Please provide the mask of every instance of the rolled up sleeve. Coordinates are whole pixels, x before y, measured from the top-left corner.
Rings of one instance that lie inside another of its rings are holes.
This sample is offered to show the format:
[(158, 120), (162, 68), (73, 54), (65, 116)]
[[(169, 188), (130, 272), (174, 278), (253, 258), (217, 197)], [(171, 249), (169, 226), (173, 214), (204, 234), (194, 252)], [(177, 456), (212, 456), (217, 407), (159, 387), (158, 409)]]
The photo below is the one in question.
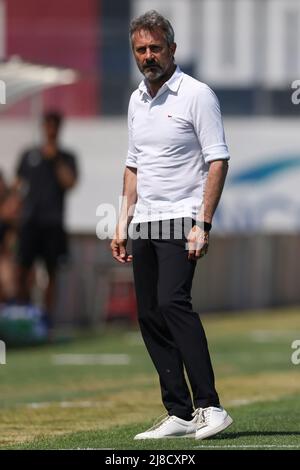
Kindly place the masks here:
[(226, 160), (230, 159), (228, 148), (226, 143), (224, 130), (219, 101), (214, 92), (207, 86), (200, 89), (195, 101), (193, 110), (195, 130), (198, 137), (204, 159), (206, 163), (216, 160), (222, 159)]
[(133, 101), (132, 97), (130, 98), (128, 109), (128, 149), (126, 161), (126, 166), (131, 167), (137, 168), (137, 154), (135, 150), (134, 141), (133, 143), (132, 126), (134, 114), (133, 109)]

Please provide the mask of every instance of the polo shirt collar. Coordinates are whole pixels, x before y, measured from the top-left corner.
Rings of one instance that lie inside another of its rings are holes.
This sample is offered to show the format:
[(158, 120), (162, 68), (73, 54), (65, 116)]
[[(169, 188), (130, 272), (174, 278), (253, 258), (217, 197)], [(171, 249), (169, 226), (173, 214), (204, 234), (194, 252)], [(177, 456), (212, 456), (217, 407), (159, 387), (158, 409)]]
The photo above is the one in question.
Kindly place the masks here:
[[(178, 65), (177, 66), (173, 74), (168, 81), (167, 81), (161, 86), (165, 88), (168, 87), (172, 92), (176, 93), (178, 90), (180, 85), (183, 78), (183, 73)], [(138, 88), (142, 94), (146, 94), (149, 95), (148, 89), (146, 83), (146, 79), (145, 79), (140, 82), (140, 83)]]

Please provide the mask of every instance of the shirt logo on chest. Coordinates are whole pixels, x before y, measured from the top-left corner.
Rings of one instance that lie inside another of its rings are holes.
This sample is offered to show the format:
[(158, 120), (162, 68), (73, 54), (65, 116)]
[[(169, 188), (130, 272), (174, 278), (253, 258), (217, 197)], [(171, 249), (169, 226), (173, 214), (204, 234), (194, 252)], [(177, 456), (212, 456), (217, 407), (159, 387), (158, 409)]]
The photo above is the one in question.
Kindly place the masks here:
[(37, 151), (31, 151), (28, 157), (28, 162), (31, 167), (34, 167), (38, 166), (41, 160), (41, 157), (39, 152)]

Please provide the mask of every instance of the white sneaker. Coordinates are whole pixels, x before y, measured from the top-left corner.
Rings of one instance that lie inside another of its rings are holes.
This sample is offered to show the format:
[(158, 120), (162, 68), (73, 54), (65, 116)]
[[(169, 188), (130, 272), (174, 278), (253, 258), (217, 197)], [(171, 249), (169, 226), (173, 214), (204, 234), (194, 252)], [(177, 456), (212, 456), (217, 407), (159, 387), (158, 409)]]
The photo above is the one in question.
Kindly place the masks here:
[(195, 416), (191, 421), (187, 421), (173, 415), (171, 416), (167, 416), (163, 419), (158, 422), (145, 432), (137, 434), (133, 440), (150, 439), (174, 438), (181, 437), (195, 437), (195, 433), (197, 425), (198, 420), (198, 416)]
[(193, 416), (198, 417), (198, 421), (197, 426), (195, 438), (198, 439), (204, 439), (208, 437), (212, 436), (222, 431), (232, 424), (233, 420), (226, 411), (221, 407), (208, 407), (206, 408), (199, 408), (194, 411)]

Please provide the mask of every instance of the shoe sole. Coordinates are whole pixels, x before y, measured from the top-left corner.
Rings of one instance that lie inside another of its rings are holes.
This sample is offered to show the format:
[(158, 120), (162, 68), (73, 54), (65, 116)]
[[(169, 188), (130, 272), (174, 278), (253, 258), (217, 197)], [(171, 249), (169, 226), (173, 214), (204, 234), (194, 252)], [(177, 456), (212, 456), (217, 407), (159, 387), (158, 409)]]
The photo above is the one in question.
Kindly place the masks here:
[(196, 434), (195, 439), (197, 440), (201, 440), (212, 436), (216, 434), (221, 432), (230, 426), (233, 422), (232, 418), (228, 415), (225, 419), (223, 423), (219, 426), (198, 436), (197, 435), (197, 431)]
[(153, 437), (149, 438), (149, 437), (138, 438), (134, 438), (134, 440), (147, 440), (154, 439), (152, 440), (162, 439), (166, 439), (189, 438), (195, 438), (195, 433), (189, 433), (191, 434), (179, 435), (174, 435), (158, 437)]

